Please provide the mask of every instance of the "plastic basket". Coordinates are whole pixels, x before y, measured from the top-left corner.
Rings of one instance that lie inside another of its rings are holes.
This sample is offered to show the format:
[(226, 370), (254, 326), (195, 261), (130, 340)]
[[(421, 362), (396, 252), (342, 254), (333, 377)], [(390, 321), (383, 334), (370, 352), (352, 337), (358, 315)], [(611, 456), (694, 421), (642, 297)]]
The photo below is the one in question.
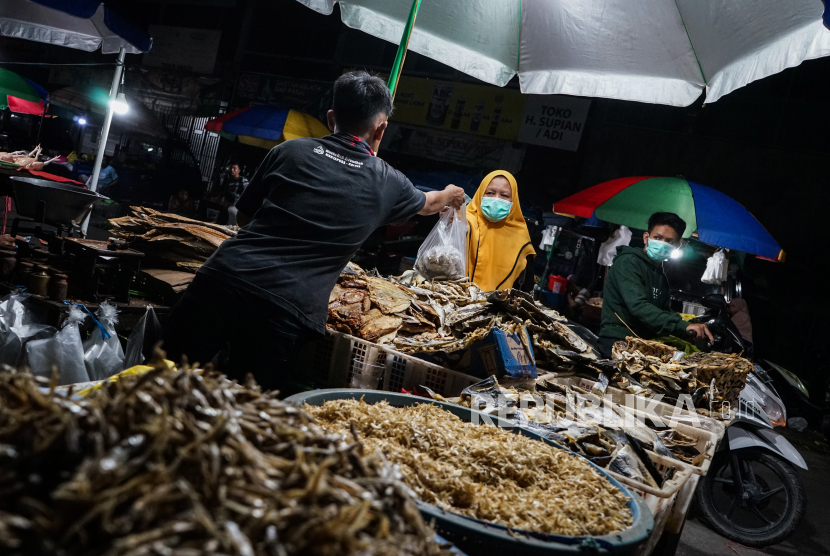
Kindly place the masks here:
[(425, 386), (445, 397), (458, 396), (465, 387), (480, 382), (480, 378), (454, 371), (397, 351), (387, 346), (379, 345), (344, 333), (328, 330), (325, 339), (307, 346), (303, 360), (312, 362), (311, 373), (316, 386), (327, 388), (343, 388), (350, 387), (353, 377), (362, 362), (384, 366), (383, 378), (378, 387), (381, 390), (400, 393), (402, 389), (412, 391), (420, 386)]
[[(426, 521), (434, 521), (437, 533), (454, 543), (466, 552), (484, 555), (522, 554), (526, 556), (564, 554), (583, 554), (587, 552), (598, 554), (634, 554), (642, 544), (649, 539), (653, 530), (653, 520), (650, 508), (641, 497), (629, 495), (632, 489), (618, 481), (616, 476), (588, 461), (584, 460), (604, 476), (628, 498), (627, 506), (631, 511), (635, 522), (627, 529), (615, 534), (593, 537), (572, 537), (556, 535), (540, 535), (511, 529), (444, 510), (434, 505), (418, 502), (419, 508)], [(360, 399), (369, 404), (384, 401), (395, 407), (405, 407), (420, 403), (434, 404), (468, 422), (491, 422), (495, 425), (548, 444), (553, 449), (565, 450), (577, 458), (584, 459), (555, 443), (509, 421), (495, 417), (489, 417), (477, 411), (453, 404), (411, 396), (379, 391), (343, 389), (331, 389), (300, 393), (286, 399), (288, 403), (319, 405), (331, 400)]]
[[(672, 459), (668, 461), (676, 462), (690, 468), (695, 474), (702, 475), (707, 474), (718, 445), (724, 435), (725, 429), (723, 423), (714, 419), (668, 404), (639, 396), (615, 388), (607, 387), (604, 396), (641, 419), (648, 419), (655, 415), (666, 425), (697, 440), (696, 449), (704, 455), (703, 462), (694, 466)], [(596, 387), (601, 385), (597, 382), (583, 377), (553, 377), (552, 381), (563, 385), (576, 386), (586, 391), (593, 393), (595, 397), (599, 398)], [(658, 455), (650, 451), (650, 455)], [(637, 408), (646, 408), (646, 411)]]

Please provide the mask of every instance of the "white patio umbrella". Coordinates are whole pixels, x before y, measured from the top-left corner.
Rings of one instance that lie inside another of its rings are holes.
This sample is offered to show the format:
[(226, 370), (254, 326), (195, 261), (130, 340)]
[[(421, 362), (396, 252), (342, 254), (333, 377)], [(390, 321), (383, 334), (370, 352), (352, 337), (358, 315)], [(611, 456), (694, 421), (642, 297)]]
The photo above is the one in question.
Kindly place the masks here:
[[(489, 83), (502, 86), (518, 73), (522, 92), (532, 94), (561, 94), (618, 99), (679, 106), (691, 105), (705, 90), (706, 102), (713, 102), (726, 94), (749, 83), (797, 65), (804, 60), (830, 55), (830, 32), (822, 24), (823, 3), (817, 0), (380, 0), (352, 0), (340, 3), (341, 19), (348, 26), (394, 43), (408, 44), (409, 49)], [(297, 0), (320, 13), (330, 14), (337, 0)]]
[[(110, 94), (110, 101), (100, 141), (92, 178), (89, 187), (92, 191), (96, 191), (101, 164), (116, 103), (126, 53), (137, 54), (149, 51), (152, 46), (152, 38), (138, 29), (98, 0), (1, 0), (0, 5), (0, 34), (7, 36), (93, 52), (100, 48), (103, 54), (119, 53)], [(85, 232), (87, 222), (83, 227)]]

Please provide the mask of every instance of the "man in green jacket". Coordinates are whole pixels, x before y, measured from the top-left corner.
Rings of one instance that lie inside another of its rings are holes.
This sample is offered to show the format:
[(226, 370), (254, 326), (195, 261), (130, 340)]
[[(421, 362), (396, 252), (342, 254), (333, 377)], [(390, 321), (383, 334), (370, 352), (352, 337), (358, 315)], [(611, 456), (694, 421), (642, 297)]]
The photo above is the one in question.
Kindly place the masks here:
[(686, 223), (675, 213), (659, 212), (649, 217), (648, 230), (643, 236), (645, 245), (643, 249), (626, 246), (618, 247), (605, 287), (598, 348), (604, 357), (610, 357), (613, 343), (635, 334), (641, 338), (648, 339), (668, 335), (674, 335), (683, 338), (690, 333), (699, 338), (707, 337), (710, 342), (714, 339), (705, 324), (688, 324), (678, 314), (670, 311), (670, 293), (668, 281), (663, 268), (663, 261), (669, 259), (673, 251), (679, 247), (682, 235), (686, 228)]

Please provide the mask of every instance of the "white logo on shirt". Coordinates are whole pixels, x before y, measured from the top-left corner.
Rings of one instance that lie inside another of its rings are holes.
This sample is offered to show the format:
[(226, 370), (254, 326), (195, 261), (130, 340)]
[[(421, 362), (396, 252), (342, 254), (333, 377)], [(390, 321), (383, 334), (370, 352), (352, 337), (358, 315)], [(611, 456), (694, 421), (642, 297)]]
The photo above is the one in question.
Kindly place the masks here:
[(318, 146), (313, 149), (313, 150), (316, 154), (321, 155), (323, 155), (325, 152), (324, 148), (322, 146)]

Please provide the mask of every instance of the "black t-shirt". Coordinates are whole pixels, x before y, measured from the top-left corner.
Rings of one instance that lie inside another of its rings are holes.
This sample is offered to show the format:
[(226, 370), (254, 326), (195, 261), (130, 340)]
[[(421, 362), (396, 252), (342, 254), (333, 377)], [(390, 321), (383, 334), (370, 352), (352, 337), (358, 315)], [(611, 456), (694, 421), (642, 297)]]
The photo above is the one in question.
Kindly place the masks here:
[(236, 237), (226, 240), (199, 271), (226, 281), (276, 304), (299, 319), (303, 324), (321, 333), (325, 331), (328, 297), (340, 273), (356, 251), (374, 230), (382, 225), (408, 219), (423, 209), (427, 198), (402, 174), (371, 154), (366, 145), (346, 135), (338, 134), (319, 139), (305, 138), (288, 141), (272, 149), (258, 169), (236, 206), (241, 212), (254, 215), (251, 223), (240, 231)]

